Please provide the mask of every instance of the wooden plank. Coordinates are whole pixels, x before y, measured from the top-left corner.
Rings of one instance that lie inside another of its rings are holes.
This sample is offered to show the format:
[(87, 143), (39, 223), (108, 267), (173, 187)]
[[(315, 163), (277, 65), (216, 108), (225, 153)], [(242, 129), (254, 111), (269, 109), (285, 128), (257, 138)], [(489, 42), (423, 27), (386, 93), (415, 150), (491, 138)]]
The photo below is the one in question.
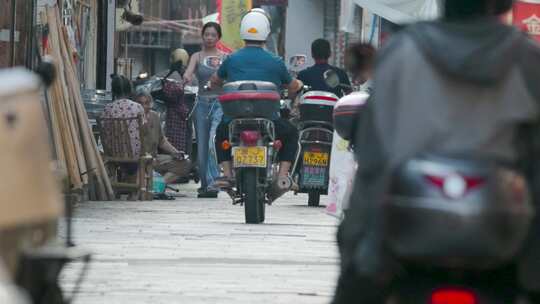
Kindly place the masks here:
[[(57, 154), (64, 156), (66, 166), (68, 170), (71, 182), (77, 189), (89, 183), (95, 183), (92, 188), (96, 189), (97, 198), (104, 200), (112, 199), (114, 195), (109, 179), (95, 141), (82, 100), (76, 66), (72, 56), (71, 48), (68, 42), (67, 35), (61, 21), (57, 7), (46, 7), (46, 14), (50, 29), (50, 46), (48, 51), (57, 63), (58, 72), (58, 78), (51, 90), (51, 115), (54, 119), (53, 130), (57, 130), (55, 137), (57, 138), (56, 149), (65, 152)], [(89, 178), (88, 172), (93, 172), (96, 178)]]
[(66, 163), (72, 187), (78, 189), (82, 189), (83, 185), (80, 175), (80, 169), (78, 165), (76, 151), (73, 142), (73, 138), (71, 133), (66, 110), (65, 107), (65, 93), (63, 87), (65, 83), (65, 77), (63, 73), (63, 59), (59, 49), (60, 43), (58, 35), (58, 31), (55, 12), (57, 8), (46, 7), (46, 11), (48, 23), (50, 30), (50, 43), (48, 52), (56, 63), (59, 73), (57, 73), (57, 78), (52, 87), (52, 103), (58, 114), (58, 120), (57, 122), (62, 135), (62, 143), (66, 158)]

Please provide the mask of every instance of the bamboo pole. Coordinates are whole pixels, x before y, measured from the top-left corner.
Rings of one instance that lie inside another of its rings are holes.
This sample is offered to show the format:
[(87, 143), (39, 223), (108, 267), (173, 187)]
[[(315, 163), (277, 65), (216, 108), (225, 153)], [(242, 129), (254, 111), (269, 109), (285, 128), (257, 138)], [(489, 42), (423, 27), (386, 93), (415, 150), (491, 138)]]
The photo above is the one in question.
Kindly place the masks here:
[[(57, 39), (58, 43), (57, 46), (59, 49), (61, 58), (60, 62), (65, 85), (62, 86), (64, 99), (63, 105), (66, 108), (69, 133), (70, 131), (74, 149), (76, 153), (78, 165), (80, 169), (81, 177), (84, 185), (88, 184), (88, 177), (85, 173), (88, 171), (81, 143), (80, 132), (78, 125), (75, 121), (76, 117), (73, 107), (73, 102), (76, 94), (70, 94), (70, 90), (73, 90), (73, 84), (70, 85), (70, 82), (76, 80), (73, 76), (68, 74), (70, 64), (72, 61), (72, 56), (66, 41), (63, 28), (61, 24), (58, 9), (50, 8), (52, 20), (50, 20), (50, 23), (55, 23), (55, 30), (53, 34)], [(79, 87), (78, 83), (74, 86)]]
[(52, 90), (52, 97), (51, 99), (52, 105), (58, 115), (58, 125), (61, 132), (63, 148), (65, 151), (67, 166), (70, 175), (75, 181), (71, 182), (75, 186), (81, 186), (81, 182), (77, 182), (77, 178), (75, 178), (76, 172), (80, 172), (78, 165), (76, 167), (76, 158), (74, 149), (72, 144), (67, 144), (72, 141), (67, 122), (67, 115), (63, 106), (64, 102), (64, 93), (63, 88), (65, 81), (62, 71), (63, 71), (62, 59), (58, 49), (59, 41), (57, 34), (58, 29), (57, 28), (52, 15), (55, 12), (50, 8), (46, 8), (47, 20), (50, 30), (50, 34), (49, 55), (52, 56), (57, 64), (58, 73), (57, 74), (57, 79), (53, 85)]
[(95, 140), (82, 99), (76, 64), (72, 55), (72, 49), (68, 37), (66, 28), (62, 25), (58, 7), (47, 7), (45, 14), (49, 27), (49, 37), (50, 43), (47, 52), (57, 63), (58, 74), (56, 80), (48, 91), (50, 105), (49, 109), (54, 139), (54, 145), (60, 160), (67, 170), (71, 186), (76, 189), (82, 189), (86, 186), (91, 192), (90, 197), (101, 200), (110, 200), (114, 199), (113, 189)]
[[(102, 162), (98, 156), (97, 145), (92, 140), (93, 136), (92, 131), (87, 118), (88, 117), (81, 98), (80, 89), (77, 82), (73, 83), (76, 78), (75, 70), (73, 65), (69, 64), (66, 67), (67, 78), (72, 80), (69, 86), (72, 91), (74, 116), (78, 118), (77, 120), (79, 125), (80, 134), (87, 164), (88, 172), (93, 172), (98, 176), (97, 183), (98, 197), (102, 200), (107, 200), (108, 196), (105, 184), (104, 179), (108, 180), (108, 176), (101, 174), (98, 168)], [(64, 36), (68, 34), (64, 32)]]
[[(68, 54), (66, 63), (65, 70), (68, 82), (68, 86), (71, 91), (73, 99), (72, 107), (73, 115), (78, 123), (80, 137), (82, 140), (82, 146), (84, 149), (84, 153), (87, 164), (88, 172), (92, 171), (97, 177), (97, 183), (98, 197), (102, 200), (108, 200), (114, 198), (114, 193), (102, 160), (97, 148), (97, 144), (95, 141), (91, 127), (88, 121), (88, 116), (81, 97), (80, 87), (78, 81), (74, 62)], [(63, 48), (64, 52), (69, 52), (69, 47), (67, 43), (67, 31), (64, 30)]]
[[(75, 112), (78, 119), (80, 130), (82, 140), (89, 171), (93, 171), (97, 176), (98, 188), (101, 193), (101, 199), (107, 199), (108, 194), (102, 194), (110, 189), (110, 197), (113, 194), (108, 177), (104, 169), (100, 170), (103, 165), (103, 161), (100, 156), (97, 150), (97, 144), (95, 141), (91, 127), (88, 121), (88, 116), (81, 97), (80, 89), (75, 82), (69, 87), (73, 88), (74, 103), (73, 103)], [(74, 80), (76, 76), (74, 66), (72, 65), (67, 68), (68, 76)]]

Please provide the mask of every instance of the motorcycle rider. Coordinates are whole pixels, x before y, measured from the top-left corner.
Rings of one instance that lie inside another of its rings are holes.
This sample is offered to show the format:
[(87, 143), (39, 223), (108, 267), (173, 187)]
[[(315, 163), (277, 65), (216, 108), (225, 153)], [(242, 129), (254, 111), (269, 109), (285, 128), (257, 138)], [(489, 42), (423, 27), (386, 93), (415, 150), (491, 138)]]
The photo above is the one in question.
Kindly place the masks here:
[[(396, 263), (384, 249), (384, 238), (380, 203), (385, 192), (385, 182), (394, 168), (400, 163), (424, 151), (432, 151), (450, 154), (462, 154), (508, 160), (518, 165), (528, 178), (535, 204), (540, 197), (538, 158), (540, 151), (540, 87), (536, 84), (540, 73), (540, 50), (535, 43), (516, 29), (501, 23), (497, 17), (511, 8), (513, 0), (446, 0), (444, 4), (444, 19), (437, 21), (420, 23), (403, 30), (392, 38), (381, 52), (376, 64), (372, 99), (359, 115), (354, 143), (363, 148), (355, 151), (359, 166), (349, 210), (338, 230), (338, 241), (341, 257), (341, 272), (333, 303), (383, 303), (384, 289), (395, 277)], [(530, 233), (530, 240), (517, 262), (518, 274), (522, 287), (533, 294), (534, 303), (538, 303), (540, 263), (540, 227), (537, 216)]]
[[(221, 87), (225, 81), (230, 82), (246, 80), (272, 82), (279, 88), (284, 87), (288, 88), (290, 96), (294, 96), (304, 86), (300, 81), (291, 79), (286, 66), (282, 60), (263, 48), (270, 31), (270, 19), (262, 9), (253, 9), (243, 17), (241, 23), (240, 34), (245, 43), (245, 47), (239, 50), (228, 57), (211, 80), (211, 88)], [(283, 144), (278, 156), (280, 161), (279, 177), (288, 176), (289, 171), (296, 156), (298, 137), (298, 133), (295, 127), (288, 121), (279, 117), (279, 113), (275, 112), (273, 119), (277, 138), (281, 140)], [(217, 130), (216, 137), (216, 148), (218, 160), (224, 170), (224, 176), (215, 183), (222, 188), (231, 187), (233, 178), (231, 156), (230, 150), (225, 152), (220, 143), (228, 137), (228, 125), (231, 119), (224, 116)]]
[[(324, 39), (317, 39), (312, 43), (311, 48), (312, 56), (316, 64), (302, 71), (298, 75), (298, 80), (302, 81), (305, 85), (310, 86), (313, 90), (330, 92), (335, 94), (336, 96), (341, 97), (351, 92), (351, 84), (348, 76), (343, 70), (329, 64), (328, 61), (331, 55), (331, 47), (329, 41)], [(329, 70), (334, 70), (337, 74), (339, 78), (341, 86), (334, 88), (329, 87), (324, 78), (324, 74)]]

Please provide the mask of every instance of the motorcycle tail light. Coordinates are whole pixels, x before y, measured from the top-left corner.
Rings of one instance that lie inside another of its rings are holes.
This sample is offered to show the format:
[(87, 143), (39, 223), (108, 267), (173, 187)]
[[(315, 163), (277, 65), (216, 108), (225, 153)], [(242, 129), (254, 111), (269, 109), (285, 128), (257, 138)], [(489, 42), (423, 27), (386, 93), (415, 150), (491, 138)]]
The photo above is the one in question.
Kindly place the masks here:
[(459, 289), (441, 289), (432, 293), (431, 298), (429, 303), (432, 304), (478, 304), (477, 296), (472, 292), (467, 290)]
[(221, 144), (222, 149), (226, 151), (230, 149), (231, 147), (231, 145), (229, 141), (228, 140), (224, 140)]
[(257, 143), (261, 136), (260, 132), (256, 131), (242, 131), (240, 134), (240, 138), (242, 142), (243, 143), (248, 146), (255, 146)]
[(273, 144), (274, 148), (278, 151), (282, 148), (283, 145), (281, 141), (279, 140), (275, 140)]
[(449, 174), (451, 175), (444, 176), (426, 175), (425, 177), (430, 183), (438, 188), (448, 197), (452, 199), (458, 199), (462, 198), (469, 192), (485, 183), (485, 179), (478, 177), (470, 177), (464, 176), (457, 174)]

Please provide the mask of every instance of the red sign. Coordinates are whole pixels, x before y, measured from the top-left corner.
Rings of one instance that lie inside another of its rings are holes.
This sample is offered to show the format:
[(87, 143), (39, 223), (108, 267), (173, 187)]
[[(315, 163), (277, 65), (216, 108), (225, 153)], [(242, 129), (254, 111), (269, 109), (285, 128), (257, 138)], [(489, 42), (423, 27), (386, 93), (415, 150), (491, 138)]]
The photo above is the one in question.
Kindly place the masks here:
[(520, 0), (515, 2), (513, 9), (513, 24), (536, 39), (538, 41), (540, 41), (540, 0)]

